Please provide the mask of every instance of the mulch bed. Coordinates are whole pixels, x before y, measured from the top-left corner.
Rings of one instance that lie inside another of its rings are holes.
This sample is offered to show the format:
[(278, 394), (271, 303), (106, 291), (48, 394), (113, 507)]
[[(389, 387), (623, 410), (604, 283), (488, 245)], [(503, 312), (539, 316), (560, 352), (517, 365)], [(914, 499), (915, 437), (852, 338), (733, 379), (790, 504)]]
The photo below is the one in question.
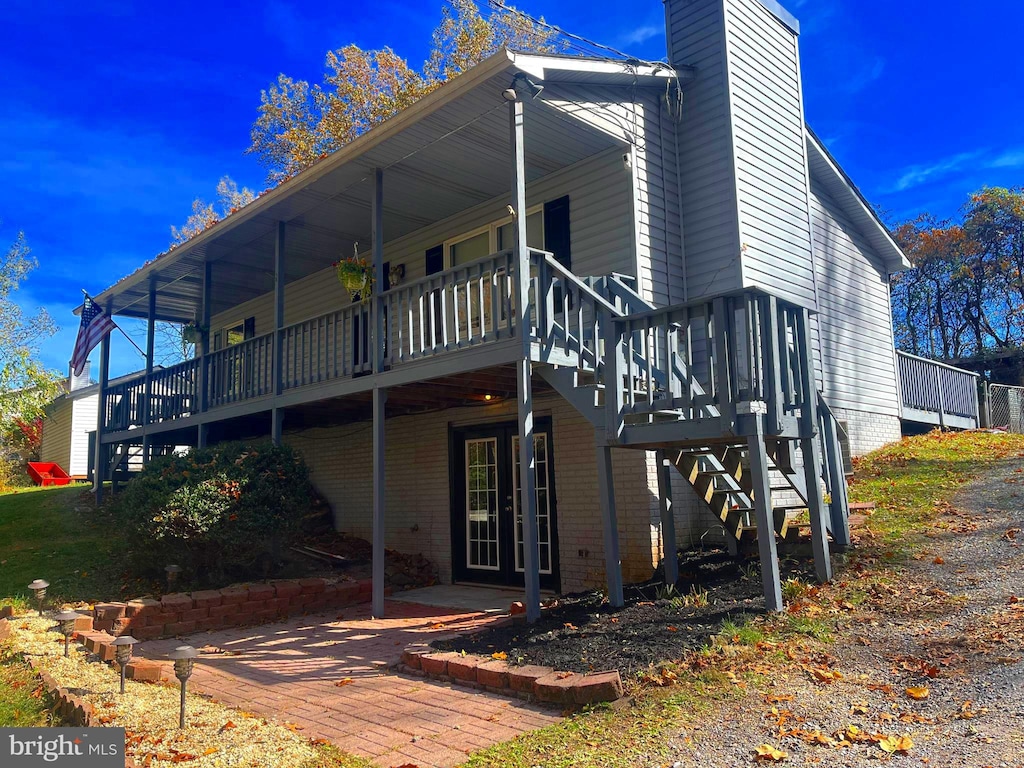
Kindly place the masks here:
[[(624, 608), (612, 610), (599, 590), (561, 597), (545, 611), (538, 623), (505, 625), (474, 634), (432, 644), (436, 649), (489, 655), (503, 651), (513, 664), (534, 664), (575, 672), (618, 670), (624, 677), (640, 673), (661, 662), (676, 660), (705, 645), (721, 629), (722, 621), (765, 612), (758, 562), (739, 563), (724, 552), (686, 552), (679, 555), (680, 579), (674, 596), (666, 600), (663, 585), (656, 582), (626, 586)], [(783, 578), (795, 575), (805, 578), (812, 570), (804, 564), (786, 563), (792, 566)]]

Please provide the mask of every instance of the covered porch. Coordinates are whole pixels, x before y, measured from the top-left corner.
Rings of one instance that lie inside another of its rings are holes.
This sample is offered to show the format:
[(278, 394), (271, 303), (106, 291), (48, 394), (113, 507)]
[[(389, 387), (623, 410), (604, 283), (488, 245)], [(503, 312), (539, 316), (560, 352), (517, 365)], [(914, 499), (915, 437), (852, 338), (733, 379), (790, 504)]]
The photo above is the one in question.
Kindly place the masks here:
[[(149, 326), (146, 375), (113, 387), (108, 384), (109, 348), (101, 349), (101, 405), (96, 440), (97, 494), (101, 494), (109, 446), (140, 442), (144, 461), (156, 442), (178, 441), (190, 429), (201, 447), (228, 421), (263, 425), (280, 442), (286, 418), (315, 419), (318, 411), (370, 410), (373, 420), (375, 615), (383, 612), (384, 451), (385, 408), (402, 411), (492, 397), (497, 393), (518, 403), (520, 465), (533, 468), (533, 361), (558, 357), (549, 335), (558, 299), (564, 316), (586, 311), (594, 323), (594, 303), (570, 305), (568, 286), (556, 295), (556, 283), (576, 281), (552, 252), (528, 248), (530, 188), (599, 156), (617, 153), (625, 199), (632, 191), (632, 177), (621, 151), (631, 149), (630, 127), (570, 98), (574, 83), (613, 89), (664, 88), (669, 70), (640, 71), (620, 64), (519, 56), (504, 51), (275, 190), (100, 294), (96, 300), (109, 314), (147, 318)], [(507, 214), (509, 247), (460, 264), (445, 248), (433, 266), (398, 252), (391, 245), (462, 213), (501, 202)], [(315, 313), (289, 303), (289, 286), (321, 275), (330, 282), (330, 264), (341, 255), (368, 252), (379, 291), (359, 301)], [(154, 324), (159, 320), (194, 323), (200, 329), (195, 358), (167, 369), (153, 369)], [(530, 618), (539, 616), (534, 472), (525, 472), (520, 497), (524, 509), (527, 607)], [(262, 301), (270, 329), (229, 346), (214, 344), (213, 319)], [(635, 273), (636, 250), (631, 245), (615, 255), (613, 263)], [(398, 258), (405, 270), (399, 285), (388, 285)], [(635, 243), (635, 221), (617, 221)], [(550, 98), (535, 99), (541, 85)]]

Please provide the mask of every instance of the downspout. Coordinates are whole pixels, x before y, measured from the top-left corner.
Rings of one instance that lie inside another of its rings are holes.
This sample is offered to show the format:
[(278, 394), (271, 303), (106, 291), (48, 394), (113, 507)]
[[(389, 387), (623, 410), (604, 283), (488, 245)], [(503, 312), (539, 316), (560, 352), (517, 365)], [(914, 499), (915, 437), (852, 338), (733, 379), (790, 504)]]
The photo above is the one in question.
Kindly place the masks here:
[[(683, 190), (679, 136), (680, 128), (682, 124), (682, 113), (680, 113), (679, 121), (675, 123), (673, 129), (677, 188), (677, 200), (679, 221), (680, 255), (682, 266), (682, 278), (683, 300), (684, 304), (690, 300), (688, 284), (685, 242), (685, 232), (683, 194)], [(683, 94), (678, 82), (676, 86), (679, 91), (680, 107), (683, 103)]]

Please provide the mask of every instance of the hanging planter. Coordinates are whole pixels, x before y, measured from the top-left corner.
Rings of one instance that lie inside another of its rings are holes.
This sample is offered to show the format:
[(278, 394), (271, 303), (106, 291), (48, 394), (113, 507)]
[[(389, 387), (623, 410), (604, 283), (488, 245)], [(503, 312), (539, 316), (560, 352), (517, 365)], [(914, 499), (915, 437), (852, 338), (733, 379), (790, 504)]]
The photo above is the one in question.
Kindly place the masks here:
[(183, 325), (181, 330), (182, 340), (188, 344), (198, 344), (201, 339), (205, 329), (198, 323), (193, 322)]
[(345, 289), (349, 291), (352, 301), (368, 301), (373, 291), (374, 282), (372, 265), (366, 259), (356, 256), (338, 260), (333, 264), (339, 281)]

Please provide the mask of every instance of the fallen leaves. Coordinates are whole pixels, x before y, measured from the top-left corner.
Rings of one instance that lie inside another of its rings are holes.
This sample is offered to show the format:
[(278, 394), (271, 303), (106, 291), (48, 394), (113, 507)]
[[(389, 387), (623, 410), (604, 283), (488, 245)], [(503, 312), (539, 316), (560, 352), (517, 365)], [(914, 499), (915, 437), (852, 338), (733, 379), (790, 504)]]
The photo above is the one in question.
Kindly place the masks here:
[(878, 746), (887, 753), (892, 754), (898, 753), (905, 754), (913, 747), (913, 742), (909, 736), (886, 736), (878, 741)]
[(843, 679), (843, 675), (840, 671), (814, 667), (804, 667), (814, 681), (824, 684), (830, 684)]
[(755, 748), (755, 757), (757, 760), (777, 762), (783, 761), (788, 757), (788, 753), (769, 744), (765, 743)]
[(334, 687), (342, 687), (353, 684), (354, 680), (350, 677), (346, 677), (334, 683)]
[(507, 652), (502, 651), (496, 652), (491, 654), (491, 658), (495, 660), (504, 661), (508, 659), (508, 656)]
[(905, 690), (906, 695), (911, 698), (917, 700), (922, 700), (927, 699), (930, 694), (928, 687), (907, 687)]

